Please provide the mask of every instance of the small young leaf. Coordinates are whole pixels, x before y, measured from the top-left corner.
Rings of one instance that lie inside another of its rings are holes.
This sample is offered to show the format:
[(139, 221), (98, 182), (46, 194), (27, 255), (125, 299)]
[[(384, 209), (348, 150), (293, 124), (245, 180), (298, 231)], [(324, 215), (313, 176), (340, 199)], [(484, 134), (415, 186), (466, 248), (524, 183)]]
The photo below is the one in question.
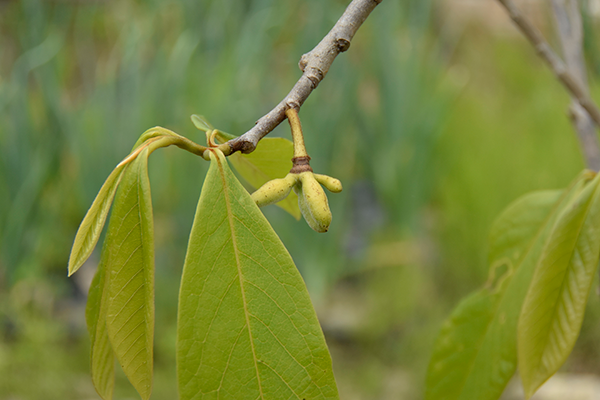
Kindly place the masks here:
[(90, 357), (91, 361), (91, 370), (92, 380), (97, 392), (103, 400), (111, 400), (113, 396), (114, 384), (114, 354), (108, 336), (106, 328), (106, 301), (107, 297), (106, 270), (106, 265), (107, 248), (105, 245), (100, 263), (90, 287), (86, 309), (86, 320), (90, 337), (91, 347)]
[(200, 130), (204, 132), (214, 129), (214, 127), (208, 122), (204, 116), (200, 115), (192, 114), (191, 119), (195, 127)]
[(120, 163), (112, 172), (104, 183), (82, 222), (77, 232), (70, 256), (68, 268), (68, 275), (70, 276), (78, 270), (89, 257), (94, 249), (100, 236), (116, 191), (124, 171), (128, 165)]
[(518, 347), (519, 369), (525, 392), (527, 398), (531, 397), (538, 388), (559, 369), (570, 353), (579, 334), (587, 301), (597, 268), (600, 254), (600, 174), (571, 202), (562, 211), (549, 237), (537, 266), (521, 312), (518, 324)]
[(147, 159), (151, 149), (146, 147), (126, 170), (116, 196), (105, 244), (108, 249), (106, 265), (108, 290), (106, 312), (106, 323), (109, 338), (116, 357), (128, 378), (144, 400), (149, 398), (152, 385), (154, 314), (154, 267), (153, 228), (151, 198), (147, 169)]
[(177, 361), (179, 392), (182, 400), (203, 398), (292, 399), (335, 399), (339, 398), (333, 374), (330, 355), (304, 283), (289, 254), (250, 196), (233, 175), (222, 152), (211, 151), (211, 164), (204, 183), (190, 238), (181, 284), (178, 314)]
[[(516, 370), (517, 322), (522, 303), (544, 243), (562, 208), (581, 191), (589, 176), (583, 174), (578, 177), (567, 191), (548, 191), (529, 194), (514, 202), (499, 216), (492, 229), (490, 237), (490, 281), (485, 287), (462, 302), (454, 311), (442, 330), (436, 342), (432, 359), (429, 366), (426, 387), (426, 399), (496, 400), (502, 393), (506, 385)], [(503, 268), (507, 271), (503, 274), (499, 273)]]
[[(267, 182), (277, 178), (284, 178), (292, 167), (293, 145), (291, 141), (283, 138), (266, 138), (261, 140), (255, 151), (249, 154), (234, 153), (229, 158), (230, 162), (236, 170), (253, 188), (257, 189)], [(276, 204), (294, 217), (299, 220), (301, 216), (300, 210), (298, 204), (298, 198), (295, 193), (291, 193), (285, 199)]]

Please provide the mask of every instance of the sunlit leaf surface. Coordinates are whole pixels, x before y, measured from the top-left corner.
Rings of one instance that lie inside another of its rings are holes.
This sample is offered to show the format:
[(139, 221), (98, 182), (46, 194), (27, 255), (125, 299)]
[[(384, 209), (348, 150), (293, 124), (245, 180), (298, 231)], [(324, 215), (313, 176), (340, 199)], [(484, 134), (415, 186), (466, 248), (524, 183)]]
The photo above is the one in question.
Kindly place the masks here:
[[(265, 138), (260, 141), (255, 151), (249, 154), (235, 153), (229, 157), (230, 162), (236, 170), (250, 185), (256, 189), (268, 181), (273, 179), (286, 177), (292, 167), (293, 145), (291, 141), (283, 138)], [(299, 220), (301, 215), (296, 194), (291, 192), (288, 197), (276, 204)]]
[(289, 254), (254, 202), (232, 173), (221, 152), (211, 153), (211, 165), (205, 180), (189, 242), (180, 291), (178, 323), (177, 357), (180, 399), (337, 399), (338, 395), (328, 350), (304, 283)]
[(600, 252), (600, 175), (598, 175), (561, 213), (551, 233), (535, 272), (524, 303), (518, 326), (518, 345), (519, 369), (525, 392), (528, 398), (563, 364), (570, 353), (579, 334), (589, 293), (596, 273)]

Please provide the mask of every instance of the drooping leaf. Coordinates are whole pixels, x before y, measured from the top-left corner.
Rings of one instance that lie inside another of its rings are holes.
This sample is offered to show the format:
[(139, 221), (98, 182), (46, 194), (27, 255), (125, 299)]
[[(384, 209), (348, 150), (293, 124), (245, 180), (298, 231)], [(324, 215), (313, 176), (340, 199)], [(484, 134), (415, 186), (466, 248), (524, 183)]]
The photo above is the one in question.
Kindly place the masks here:
[(106, 322), (109, 339), (116, 357), (128, 378), (144, 400), (149, 398), (152, 386), (154, 315), (154, 269), (153, 226), (150, 187), (147, 172), (147, 158), (151, 149), (145, 148), (130, 165), (123, 177), (116, 195), (105, 244), (108, 248), (106, 265), (108, 289), (106, 311)]
[(107, 248), (105, 245), (100, 263), (90, 287), (86, 309), (86, 320), (90, 337), (91, 346), (90, 359), (92, 380), (97, 392), (103, 400), (111, 400), (113, 396), (114, 384), (114, 354), (109, 339), (106, 327), (106, 302), (108, 291), (106, 281), (107, 277), (106, 272), (106, 265)]
[[(257, 189), (267, 182), (274, 179), (286, 177), (292, 167), (293, 145), (291, 141), (283, 138), (265, 138), (260, 141), (258, 146), (252, 153), (248, 154), (234, 153), (229, 158), (230, 162), (243, 179), (247, 181), (253, 188)], [(276, 204), (294, 217), (299, 220), (301, 216), (300, 210), (298, 204), (298, 198), (296, 194), (292, 192), (283, 200)]]
[(119, 184), (126, 169), (131, 162), (136, 159), (143, 150), (150, 149), (148, 154), (160, 147), (165, 147), (173, 144), (190, 152), (201, 155), (204, 149), (180, 135), (161, 127), (155, 127), (144, 132), (136, 143), (131, 153), (120, 163), (116, 166), (103, 185), (79, 227), (71, 252), (68, 268), (68, 276), (76, 272), (90, 256), (95, 247), (100, 236)]
[(90, 256), (96, 245), (103, 229), (108, 213), (118, 186), (127, 165), (121, 162), (112, 172), (104, 183), (82, 222), (77, 232), (70, 256), (68, 268), (68, 274), (69, 276), (76, 272)]
[(332, 371), (330, 355), (304, 283), (287, 251), (247, 192), (235, 178), (221, 152), (217, 150), (211, 153), (211, 164), (204, 184), (192, 230), (181, 283), (178, 316), (177, 361), (179, 392), (182, 400), (209, 398), (252, 399), (338, 399), (338, 394)]
[(490, 280), (484, 288), (472, 295), (458, 306), (444, 326), (437, 340), (428, 371), (426, 390), (426, 400), (445, 399), (449, 400), (462, 399), (495, 400), (500, 396), (515, 371), (517, 363), (516, 345), (518, 316), (537, 261), (541, 254), (544, 243), (560, 211), (582, 188), (590, 176), (581, 174), (562, 196), (560, 191), (548, 191), (529, 194), (511, 204), (495, 222), (490, 237)]
[(562, 211), (548, 239), (529, 288), (518, 323), (518, 346), (519, 370), (527, 399), (550, 377), (557, 371), (571, 352), (580, 330), (588, 297), (596, 272), (600, 255), (600, 174)]

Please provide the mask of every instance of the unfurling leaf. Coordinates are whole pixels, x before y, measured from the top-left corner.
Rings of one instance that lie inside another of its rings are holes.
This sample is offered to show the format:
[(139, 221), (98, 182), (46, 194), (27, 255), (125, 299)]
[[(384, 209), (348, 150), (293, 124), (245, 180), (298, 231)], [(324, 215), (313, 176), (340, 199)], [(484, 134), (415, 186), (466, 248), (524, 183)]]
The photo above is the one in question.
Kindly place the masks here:
[(496, 220), (490, 235), (490, 281), (480, 290), (462, 302), (455, 310), (444, 326), (437, 340), (427, 374), (426, 400), (497, 400), (517, 368), (517, 321), (534, 269), (543, 249), (544, 244), (560, 212), (582, 189), (589, 180), (589, 174), (584, 173), (579, 176), (565, 192), (557, 191), (536, 192), (525, 196), (511, 204)]
[[(240, 176), (250, 184), (254, 189), (258, 189), (267, 182), (278, 178), (282, 178), (287, 175), (292, 167), (293, 145), (291, 141), (283, 138), (266, 138), (261, 140), (254, 152), (247, 154), (235, 153), (228, 157), (231, 163)], [(298, 205), (298, 198), (295, 193), (291, 193), (281, 201), (276, 204), (294, 217), (299, 221), (301, 214)]]
[(179, 390), (182, 400), (202, 398), (295, 399), (338, 399), (338, 393), (332, 372), (331, 359), (320, 327), (304, 283), (289, 254), (278, 237), (247, 192), (236, 179), (220, 150), (211, 150), (211, 165), (204, 183), (190, 238), (181, 284), (178, 317), (177, 358)]
[(588, 297), (597, 268), (600, 254), (600, 174), (564, 208), (552, 230), (537, 266), (521, 312), (518, 324), (518, 346), (519, 370), (527, 399), (550, 377), (554, 374), (565, 361), (572, 349), (579, 334)]
[(120, 163), (116, 166), (103, 185), (79, 227), (71, 252), (68, 267), (69, 276), (76, 272), (90, 256), (96, 245), (103, 229), (112, 202), (123, 175), (129, 164), (139, 156), (142, 151), (149, 149), (148, 155), (157, 148), (174, 145), (201, 156), (205, 148), (169, 130), (160, 127), (156, 127), (148, 130), (141, 135), (130, 154)]
[(214, 129), (214, 127), (208, 122), (204, 116), (200, 115), (193, 114), (191, 117), (192, 122), (196, 128), (204, 132), (206, 132)]
[(69, 260), (68, 271), (69, 276), (76, 272), (90, 256), (96, 245), (103, 229), (104, 225), (116, 191), (124, 171), (128, 165), (121, 163), (111, 173), (103, 185), (83, 220), (76, 235)]

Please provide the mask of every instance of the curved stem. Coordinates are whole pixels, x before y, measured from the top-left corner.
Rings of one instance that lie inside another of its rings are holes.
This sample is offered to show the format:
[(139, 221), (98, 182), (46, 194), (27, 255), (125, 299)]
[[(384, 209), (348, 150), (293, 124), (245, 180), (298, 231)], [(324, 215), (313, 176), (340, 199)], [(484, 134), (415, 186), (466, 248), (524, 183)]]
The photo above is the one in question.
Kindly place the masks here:
[(350, 47), (350, 42), (359, 28), (373, 10), (383, 0), (353, 0), (332, 29), (313, 50), (301, 57), (299, 67), (304, 73), (289, 93), (274, 109), (257, 121), (254, 127), (239, 137), (228, 142), (231, 149), (230, 153), (238, 151), (249, 153), (253, 151), (260, 140), (281, 123), (285, 118), (285, 111), (291, 108), (299, 109), (310, 94), (324, 78), (333, 62), (339, 53), (344, 52)]

